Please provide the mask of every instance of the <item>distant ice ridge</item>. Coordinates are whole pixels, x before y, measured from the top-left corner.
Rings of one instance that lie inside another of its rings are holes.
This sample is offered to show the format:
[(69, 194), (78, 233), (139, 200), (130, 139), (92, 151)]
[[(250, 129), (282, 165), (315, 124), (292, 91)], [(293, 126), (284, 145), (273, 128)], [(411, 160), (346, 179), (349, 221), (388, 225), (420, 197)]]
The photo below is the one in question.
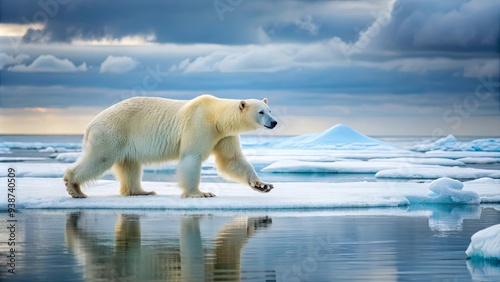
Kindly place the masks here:
[(76, 149), (82, 150), (82, 143), (57, 143), (35, 142), (0, 142), (0, 150), (11, 149), (24, 149), (43, 150), (47, 150), (42, 152), (53, 152), (57, 151), (61, 152), (65, 149), (75, 150)]
[(467, 256), (472, 259), (476, 258), (480, 258), (496, 260), (500, 260), (500, 224), (498, 224), (476, 232), (471, 238), (471, 242), (466, 251)]
[(366, 149), (389, 150), (396, 149), (394, 146), (382, 141), (367, 136), (343, 124), (338, 124), (322, 132), (311, 134), (302, 135), (290, 138), (270, 144), (275, 147), (284, 148), (294, 148), (298, 147), (306, 149), (322, 149), (345, 150), (362, 150)]
[(431, 159), (425, 164), (425, 159), (419, 160), (416, 164), (410, 162), (411, 158), (404, 162), (404, 158), (397, 161), (379, 161), (375, 159), (367, 161), (348, 161), (326, 162), (313, 162), (307, 161), (285, 160), (279, 161), (263, 168), (259, 171), (269, 173), (356, 173), (369, 174), (374, 173), (377, 178), (412, 179), (436, 179), (444, 176), (461, 179), (476, 179), (484, 177), (496, 178), (500, 178), (500, 170), (479, 169), (454, 166), (450, 167), (443, 165), (450, 165), (449, 160)]
[(414, 145), (411, 150), (424, 152), (437, 150), (442, 151), (475, 151), (496, 152), (500, 152), (500, 138), (477, 139), (472, 141), (466, 142), (461, 142), (456, 139), (453, 135), (449, 135), (432, 142), (421, 144)]

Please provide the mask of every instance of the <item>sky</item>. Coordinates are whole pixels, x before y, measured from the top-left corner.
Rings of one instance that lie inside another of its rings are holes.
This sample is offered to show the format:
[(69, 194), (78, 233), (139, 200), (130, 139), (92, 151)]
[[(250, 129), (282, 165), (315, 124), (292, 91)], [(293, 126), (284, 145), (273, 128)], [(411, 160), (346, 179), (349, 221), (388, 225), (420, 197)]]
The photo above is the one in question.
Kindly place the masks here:
[(95, 0), (18, 0), (0, 2), (0, 134), (80, 134), (95, 115), (115, 103), (134, 96), (152, 96), (188, 100), (206, 92), (222, 98), (243, 99), (267, 97), (279, 125), (271, 134), (292, 135), (322, 131), (336, 124), (344, 124), (368, 135), (411, 135), (440, 137), (448, 134), (491, 137), (500, 136), (499, 54), (500, 46), (500, 2), (496, 0), (410, 0), (331, 1), (323, 0), (185, 0), (181, 1)]

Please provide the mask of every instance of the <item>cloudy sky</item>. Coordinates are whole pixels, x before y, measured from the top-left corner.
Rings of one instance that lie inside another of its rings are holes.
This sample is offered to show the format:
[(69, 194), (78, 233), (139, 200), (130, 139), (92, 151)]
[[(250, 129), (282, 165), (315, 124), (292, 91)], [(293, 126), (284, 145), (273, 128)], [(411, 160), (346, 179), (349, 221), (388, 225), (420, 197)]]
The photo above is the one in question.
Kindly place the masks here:
[(0, 133), (49, 134), (80, 134), (93, 116), (110, 105), (133, 96), (156, 96), (187, 100), (206, 92), (221, 97), (238, 99), (267, 97), (280, 123), (274, 134), (296, 134), (316, 132), (341, 122), (369, 135), (417, 135), (436, 136), (448, 134), (465, 135), (500, 136), (499, 60), (500, 40), (500, 2), (496, 0), (411, 1), (407, 0), (332, 1), (324, 0), (193, 0), (173, 1), (49, 0), (43, 1), (18, 0), (0, 2)]

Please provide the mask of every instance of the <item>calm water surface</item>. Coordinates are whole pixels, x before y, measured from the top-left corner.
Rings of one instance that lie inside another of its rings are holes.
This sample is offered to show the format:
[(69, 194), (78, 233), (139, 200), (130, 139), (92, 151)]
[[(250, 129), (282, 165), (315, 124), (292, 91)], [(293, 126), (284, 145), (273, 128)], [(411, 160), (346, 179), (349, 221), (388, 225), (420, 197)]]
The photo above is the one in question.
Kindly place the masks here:
[[(51, 210), (25, 210), (19, 213), (16, 234), (18, 242), (16, 257), (16, 274), (6, 276), (6, 269), (0, 273), (0, 281), (255, 281), (409, 281), (470, 281), (474, 279), (482, 281), (497, 281), (500, 276), (500, 263), (467, 260), (464, 252), (469, 244), (471, 235), (479, 230), (500, 222), (500, 205), (459, 207), (454, 206), (371, 209), (342, 209), (327, 211), (295, 212), (275, 212), (195, 214), (176, 213), (165, 211), (124, 210), (120, 211), (88, 210), (63, 211)], [(5, 242), (1, 248), (3, 262), (7, 251)], [(1, 231), (2, 239), (8, 234)]]

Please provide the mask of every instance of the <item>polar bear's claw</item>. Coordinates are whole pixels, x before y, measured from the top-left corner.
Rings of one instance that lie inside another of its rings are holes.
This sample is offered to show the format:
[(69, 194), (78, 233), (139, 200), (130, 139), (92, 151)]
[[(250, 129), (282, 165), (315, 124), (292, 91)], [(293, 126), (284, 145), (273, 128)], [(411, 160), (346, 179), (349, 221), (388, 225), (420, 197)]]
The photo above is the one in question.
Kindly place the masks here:
[(68, 194), (74, 198), (85, 198), (88, 196), (82, 192), (77, 184), (71, 184), (66, 181), (65, 180), (66, 189), (68, 193)]
[(185, 198), (209, 198), (216, 197), (216, 195), (210, 192), (201, 192), (201, 191), (195, 194), (191, 194), (189, 195), (183, 194), (184, 199)]
[(274, 187), (273, 184), (265, 183), (258, 181), (257, 181), (253, 183), (250, 183), (251, 188), (259, 192), (266, 193), (270, 192)]

